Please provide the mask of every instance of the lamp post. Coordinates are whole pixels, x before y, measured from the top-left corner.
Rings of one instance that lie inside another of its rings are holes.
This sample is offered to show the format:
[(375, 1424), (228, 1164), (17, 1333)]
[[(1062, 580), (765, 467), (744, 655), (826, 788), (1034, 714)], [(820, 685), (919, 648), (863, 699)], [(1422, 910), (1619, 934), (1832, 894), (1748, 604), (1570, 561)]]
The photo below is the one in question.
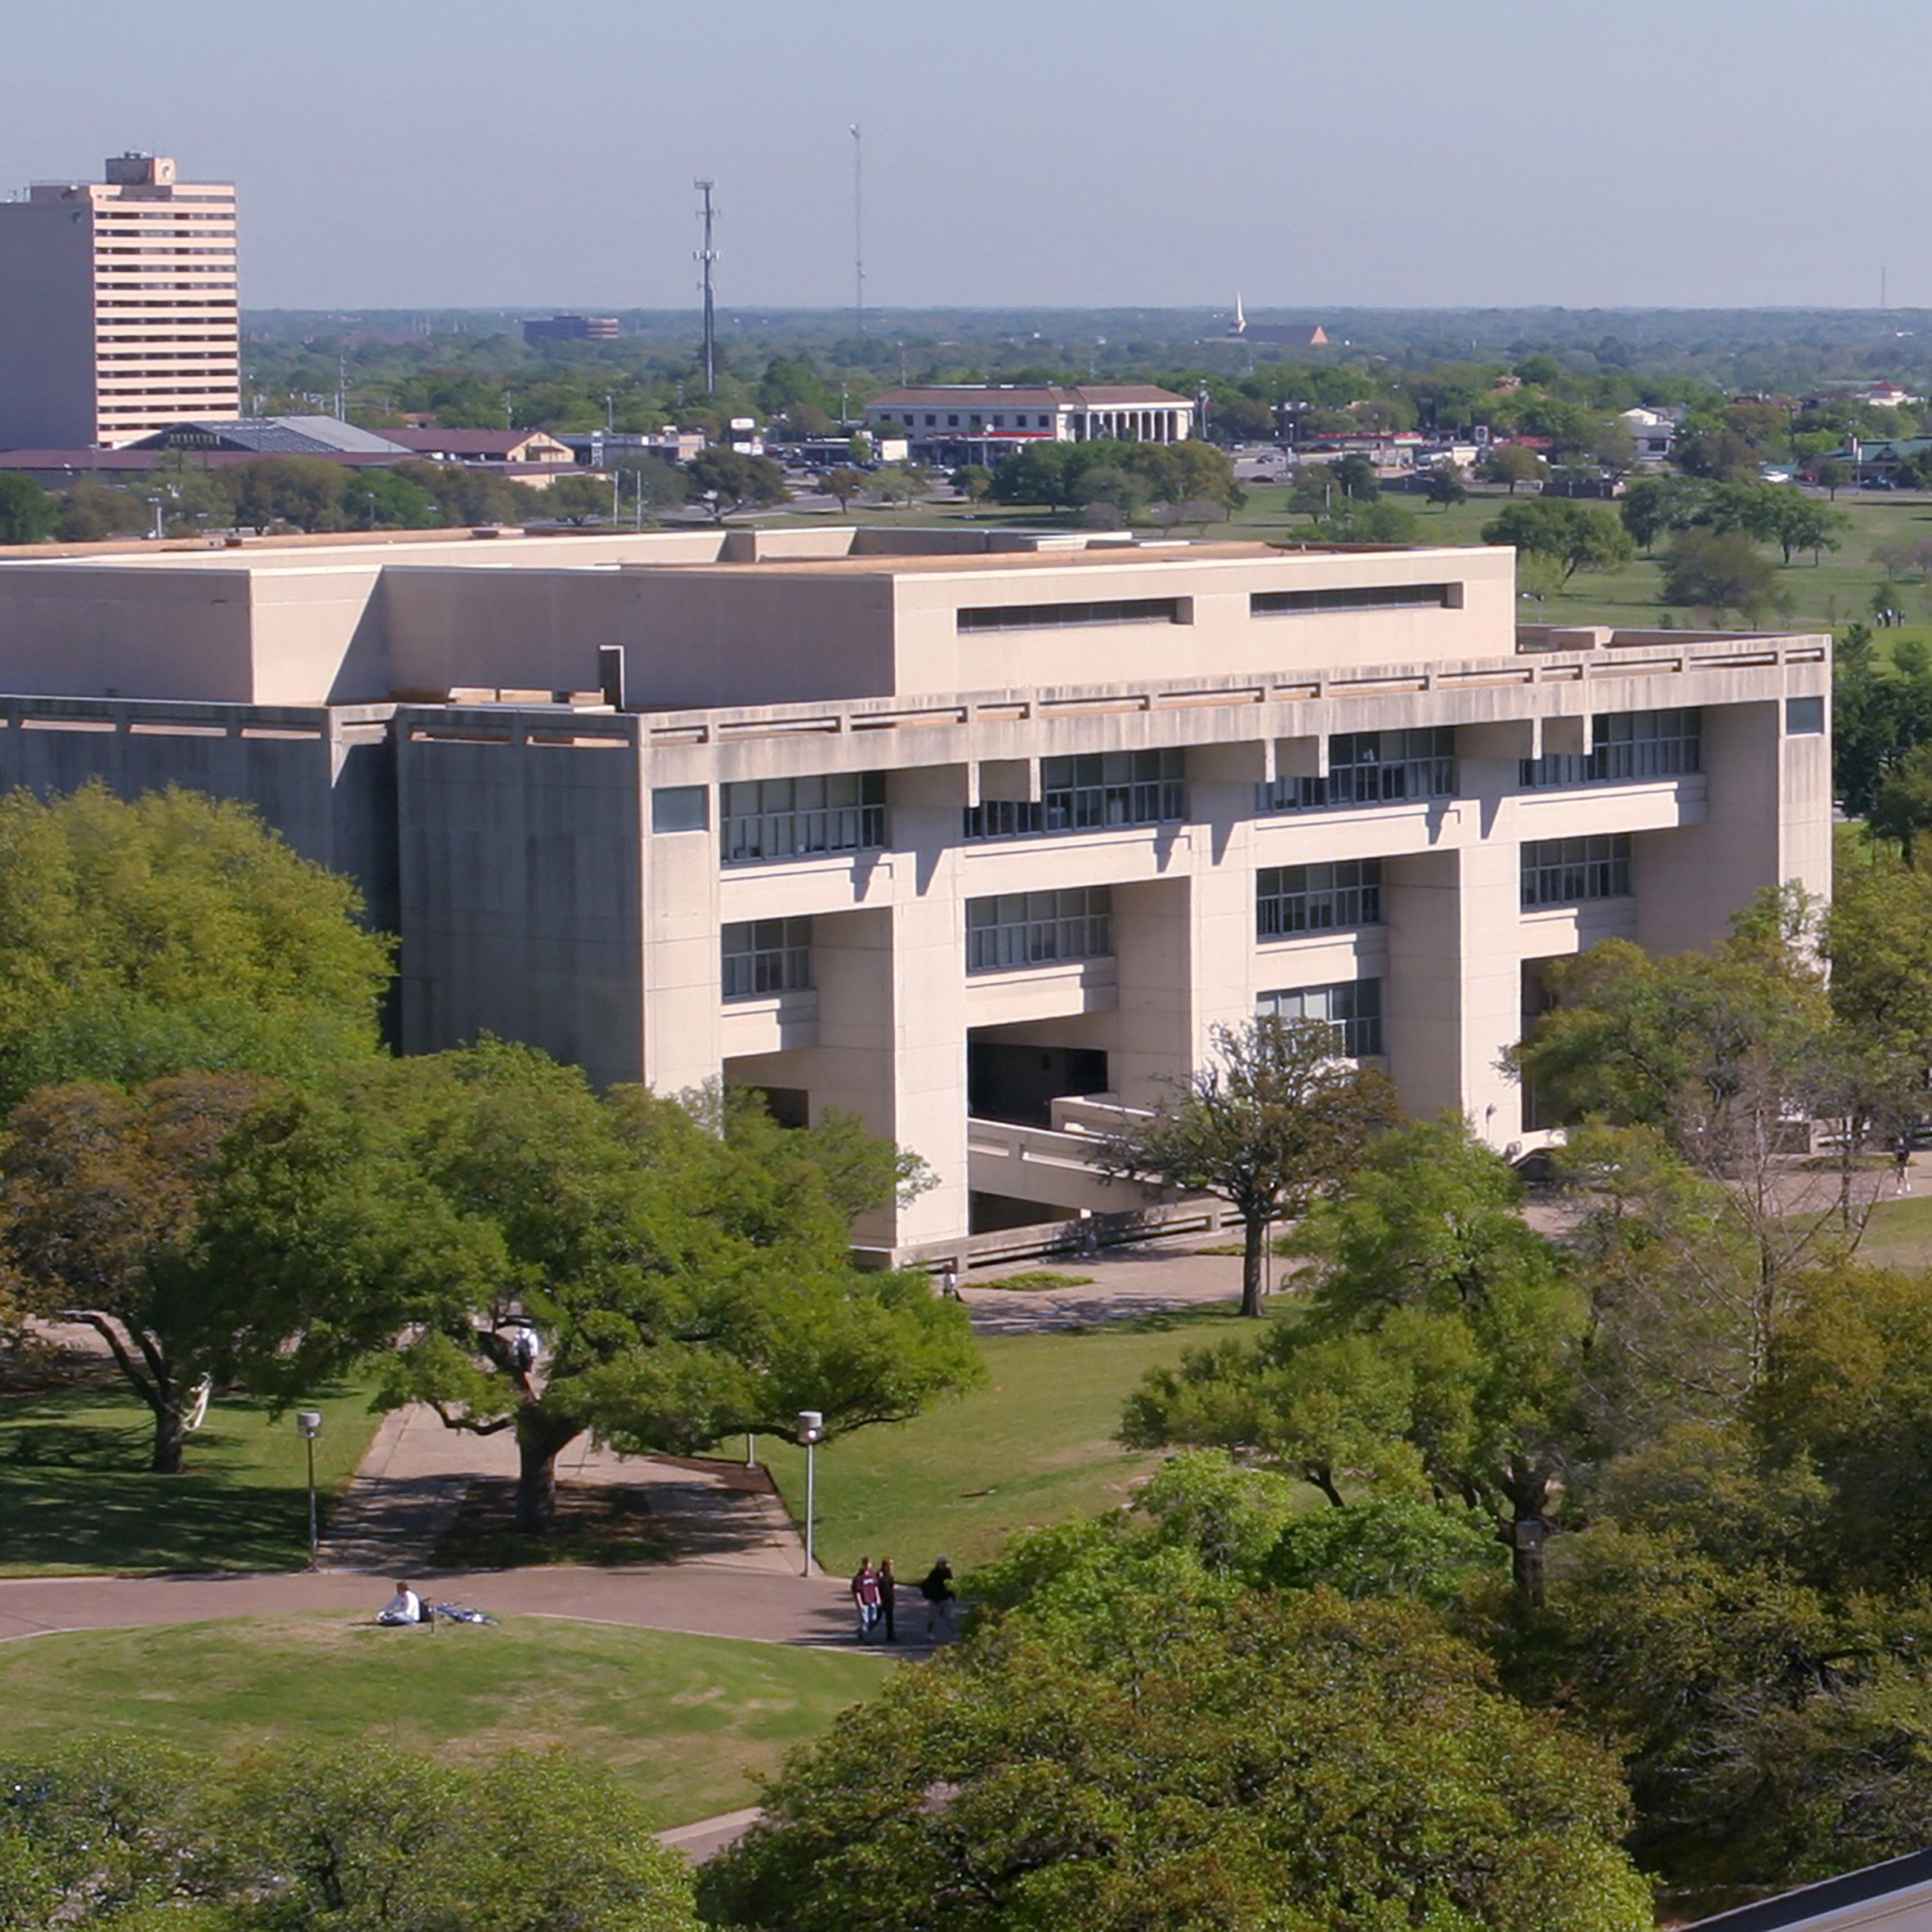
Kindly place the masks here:
[(298, 1431), (306, 1442), (307, 1465), (309, 1568), (312, 1570), (316, 1567), (318, 1551), (318, 1519), (315, 1461), (315, 1442), (322, 1425), (321, 1412), (309, 1408), (297, 1411), (296, 1419)]
[(807, 1450), (807, 1487), (803, 1574), (809, 1576), (813, 1567), (816, 1460), (816, 1448), (823, 1434), (823, 1414), (818, 1411), (803, 1411), (798, 1415), (798, 1436)]

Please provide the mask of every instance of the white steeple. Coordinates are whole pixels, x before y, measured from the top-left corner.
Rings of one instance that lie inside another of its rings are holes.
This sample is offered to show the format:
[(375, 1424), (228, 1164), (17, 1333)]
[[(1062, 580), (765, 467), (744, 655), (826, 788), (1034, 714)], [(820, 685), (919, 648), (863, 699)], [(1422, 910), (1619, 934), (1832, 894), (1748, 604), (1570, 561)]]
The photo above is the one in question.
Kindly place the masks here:
[(1245, 333), (1246, 324), (1241, 293), (1237, 292), (1234, 311), (1232, 333), (1237, 335)]

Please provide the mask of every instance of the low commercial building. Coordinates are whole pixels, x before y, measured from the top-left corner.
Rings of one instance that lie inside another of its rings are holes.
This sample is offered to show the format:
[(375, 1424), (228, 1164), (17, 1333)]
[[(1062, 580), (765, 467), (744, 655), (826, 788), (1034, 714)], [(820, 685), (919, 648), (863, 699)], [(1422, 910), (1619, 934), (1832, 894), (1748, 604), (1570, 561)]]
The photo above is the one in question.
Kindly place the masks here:
[(1018, 449), (1040, 441), (1082, 441), (1103, 438), (1167, 443), (1186, 441), (1192, 432), (1196, 405), (1187, 398), (1152, 385), (958, 385), (909, 387), (887, 391), (865, 405), (865, 420), (870, 429), (896, 423), (905, 426), (915, 458), (950, 464), (976, 462), (993, 466)]
[(1497, 1148), (1523, 1145), (1547, 1125), (1496, 1062), (1542, 1004), (1548, 964), (1613, 935), (1663, 951), (1711, 944), (1760, 887), (1829, 885), (1828, 638), (1516, 628), (1512, 556), (1493, 548), (1308, 551), (996, 530), (830, 529), (300, 544), (0, 565), (1, 783), (66, 789), (96, 775), (129, 792), (172, 780), (253, 800), (305, 852), (352, 871), (401, 945), (400, 1041), (422, 1051), (493, 1031), (666, 1091), (719, 1080), (763, 1088), (788, 1119), (847, 1109), (927, 1159), (938, 1185), (867, 1231), (882, 1250), (944, 1254), (973, 1230), (1129, 1205), (1087, 1166), (1088, 1129), (1157, 1099), (1209, 1053), (1213, 1028), (1264, 1012), (1327, 1019), (1341, 1051), (1384, 1062), (1411, 1111), (1460, 1108)]
[(619, 339), (622, 333), (618, 317), (561, 313), (546, 318), (524, 319), (520, 325), (526, 344), (552, 342), (610, 341)]

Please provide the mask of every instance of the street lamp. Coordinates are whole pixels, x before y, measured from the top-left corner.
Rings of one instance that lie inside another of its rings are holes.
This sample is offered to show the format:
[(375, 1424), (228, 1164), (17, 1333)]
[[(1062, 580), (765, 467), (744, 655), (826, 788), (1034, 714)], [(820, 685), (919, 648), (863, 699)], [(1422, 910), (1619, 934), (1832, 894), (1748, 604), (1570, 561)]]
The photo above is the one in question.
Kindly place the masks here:
[(321, 1412), (311, 1409), (297, 1411), (296, 1420), (299, 1433), (306, 1442), (307, 1466), (309, 1568), (316, 1568), (318, 1552), (318, 1519), (315, 1465), (315, 1442), (322, 1424)]
[(813, 1568), (816, 1457), (816, 1448), (823, 1434), (823, 1412), (811, 1411), (799, 1411), (797, 1420), (799, 1439), (807, 1448), (807, 1486), (803, 1574), (809, 1576)]

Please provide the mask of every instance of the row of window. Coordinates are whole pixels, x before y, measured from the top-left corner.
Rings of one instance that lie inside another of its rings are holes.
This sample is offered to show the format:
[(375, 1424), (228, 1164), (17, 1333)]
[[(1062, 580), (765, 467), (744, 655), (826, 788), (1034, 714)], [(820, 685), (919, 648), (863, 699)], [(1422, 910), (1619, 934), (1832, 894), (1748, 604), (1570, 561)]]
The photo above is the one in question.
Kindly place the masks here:
[[(1093, 887), (996, 895), (968, 901), (966, 906), (967, 971), (977, 975), (1111, 955), (1114, 951), (1110, 887)], [(1373, 925), (1382, 919), (1382, 862), (1366, 861), (1263, 870), (1257, 876), (1257, 929), (1263, 940)], [(1626, 834), (1526, 843), (1521, 848), (1521, 902), (1526, 910), (1626, 896), (1630, 892), (1631, 839)], [(722, 993), (727, 1001), (805, 990), (812, 986), (812, 920), (807, 917), (735, 923), (722, 928)], [(1333, 1018), (1339, 1023), (1380, 1025), (1379, 1006), (1353, 1012), (1263, 1007), (1286, 1017)], [(1350, 1045), (1350, 1053), (1379, 1052), (1379, 1046)], [(1375, 981), (1344, 982), (1355, 988), (1380, 987)]]
[(964, 812), (963, 836), (971, 840), (1095, 829), (1120, 828), (1178, 821), (1185, 816), (1184, 752), (1178, 748), (1152, 751), (1122, 752), (1048, 758), (1040, 762), (1041, 798), (1039, 802), (986, 801)]
[(1702, 769), (1702, 713), (1697, 709), (1673, 709), (1648, 712), (1607, 714), (1593, 721), (1593, 750), (1586, 754), (1554, 754), (1519, 761), (1519, 781), (1525, 788), (1550, 788), (1661, 778), (1697, 772)]

